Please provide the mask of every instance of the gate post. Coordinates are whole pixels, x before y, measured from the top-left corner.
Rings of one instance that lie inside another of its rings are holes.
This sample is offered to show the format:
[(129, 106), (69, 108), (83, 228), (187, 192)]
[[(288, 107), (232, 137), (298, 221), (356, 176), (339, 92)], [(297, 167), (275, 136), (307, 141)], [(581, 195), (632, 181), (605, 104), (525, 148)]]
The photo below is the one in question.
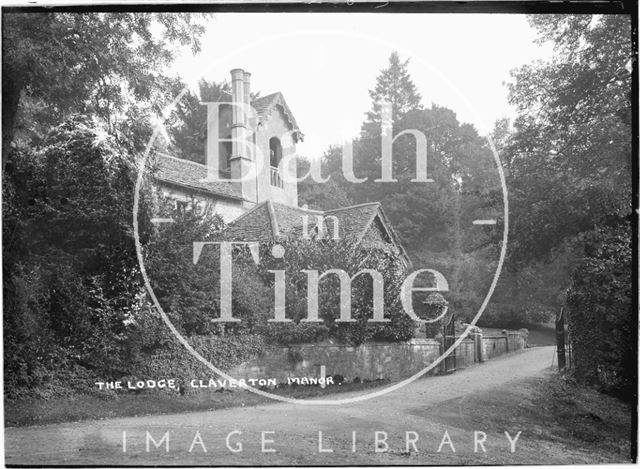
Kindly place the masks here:
[(558, 362), (558, 369), (563, 371), (566, 367), (565, 341), (564, 320), (563, 308), (561, 308), (559, 313), (556, 317), (555, 325), (556, 337), (557, 350)]
[[(448, 324), (444, 325), (443, 332), (443, 346), (444, 352), (450, 348), (455, 344), (456, 340), (455, 320), (455, 316), (453, 313), (450, 317)], [(454, 349), (443, 361), (445, 365), (445, 373), (455, 372), (457, 367), (457, 361), (456, 359), (457, 349)]]
[[(440, 355), (441, 357), (444, 353), (445, 349), (445, 336), (442, 332), (436, 336), (436, 340), (438, 340), (439, 344), (439, 349)], [(446, 374), (447, 367), (446, 366), (446, 359), (445, 359), (440, 362), (439, 369), (439, 374), (443, 375)]]
[(474, 345), (475, 351), (474, 356), (476, 362), (484, 362), (484, 355), (483, 338), (483, 334), (476, 332), (474, 335)]

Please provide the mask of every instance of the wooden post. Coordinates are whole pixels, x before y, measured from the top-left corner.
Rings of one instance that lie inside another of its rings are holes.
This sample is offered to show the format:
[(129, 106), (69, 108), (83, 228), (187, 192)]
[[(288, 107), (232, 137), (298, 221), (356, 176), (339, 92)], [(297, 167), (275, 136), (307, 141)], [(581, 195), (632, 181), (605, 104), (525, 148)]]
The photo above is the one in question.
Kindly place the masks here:
[(564, 319), (563, 308), (561, 308), (559, 313), (556, 318), (555, 326), (556, 332), (556, 338), (558, 361), (558, 369), (563, 371), (566, 367), (565, 338), (564, 323)]

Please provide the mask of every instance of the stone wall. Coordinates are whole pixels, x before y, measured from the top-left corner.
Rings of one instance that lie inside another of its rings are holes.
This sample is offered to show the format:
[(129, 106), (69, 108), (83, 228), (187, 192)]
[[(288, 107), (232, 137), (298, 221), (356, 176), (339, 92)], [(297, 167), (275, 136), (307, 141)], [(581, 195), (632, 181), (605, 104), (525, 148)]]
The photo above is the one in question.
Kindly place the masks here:
[[(526, 335), (520, 332), (512, 331), (508, 331), (508, 346), (509, 352), (514, 351), (520, 350), (526, 347)], [(526, 329), (525, 332), (526, 334)]]
[[(299, 377), (321, 377), (321, 366), (325, 366), (325, 376), (342, 376), (346, 381), (386, 379), (396, 381), (410, 376), (420, 371), (433, 362), (439, 357), (443, 349), (441, 342), (434, 339), (414, 339), (408, 342), (398, 343), (367, 343), (357, 347), (335, 344), (304, 344), (288, 347), (267, 347), (261, 355), (229, 371), (230, 375), (237, 379), (261, 378), (265, 377), (274, 378), (279, 382), (286, 382), (288, 378)], [(509, 332), (501, 335), (485, 336), (474, 334), (461, 342), (456, 350), (456, 368), (461, 369), (506, 353), (521, 350), (527, 345), (525, 336), (517, 332)], [(442, 366), (437, 366), (432, 373), (442, 372)]]
[(471, 365), (477, 361), (476, 359), (475, 346), (475, 341), (472, 339), (464, 339), (460, 344), (456, 350), (456, 368), (465, 368)]
[(483, 359), (489, 359), (503, 354), (520, 350), (526, 347), (526, 335), (516, 331), (502, 331), (504, 332), (500, 335), (483, 336)]
[(487, 336), (483, 337), (483, 358), (486, 360), (491, 359), (497, 356), (507, 353), (507, 336), (505, 335), (503, 336)]
[(432, 339), (415, 339), (405, 343), (369, 343), (356, 347), (334, 344), (305, 344), (289, 347), (269, 347), (258, 357), (235, 368), (230, 374), (238, 378), (252, 378), (266, 376), (277, 379), (280, 383), (290, 377), (319, 377), (321, 366), (325, 366), (326, 376), (339, 375), (350, 381), (356, 378), (370, 380), (381, 379), (398, 380), (413, 375), (438, 358), (441, 346), (439, 341)]

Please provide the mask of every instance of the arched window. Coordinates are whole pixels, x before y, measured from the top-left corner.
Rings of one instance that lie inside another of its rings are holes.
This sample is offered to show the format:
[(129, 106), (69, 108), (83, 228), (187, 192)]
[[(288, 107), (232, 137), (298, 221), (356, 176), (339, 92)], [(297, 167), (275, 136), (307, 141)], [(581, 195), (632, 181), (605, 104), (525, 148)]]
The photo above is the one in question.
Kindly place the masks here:
[(270, 163), (271, 167), (277, 168), (281, 160), (282, 156), (282, 147), (280, 141), (277, 137), (273, 137), (269, 139), (270, 159)]

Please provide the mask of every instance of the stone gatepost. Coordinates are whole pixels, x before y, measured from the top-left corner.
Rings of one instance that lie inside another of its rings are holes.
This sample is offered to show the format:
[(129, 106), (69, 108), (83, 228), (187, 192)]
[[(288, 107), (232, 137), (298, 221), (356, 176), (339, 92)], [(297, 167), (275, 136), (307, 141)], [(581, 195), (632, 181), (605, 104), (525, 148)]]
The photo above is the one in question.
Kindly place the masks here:
[(509, 335), (507, 330), (502, 330), (502, 334), (504, 335), (506, 341), (505, 352), (508, 353), (509, 353), (510, 349), (509, 344)]
[(485, 362), (484, 353), (483, 338), (483, 334), (479, 332), (474, 332), (476, 333), (472, 333), (474, 342), (474, 362)]

